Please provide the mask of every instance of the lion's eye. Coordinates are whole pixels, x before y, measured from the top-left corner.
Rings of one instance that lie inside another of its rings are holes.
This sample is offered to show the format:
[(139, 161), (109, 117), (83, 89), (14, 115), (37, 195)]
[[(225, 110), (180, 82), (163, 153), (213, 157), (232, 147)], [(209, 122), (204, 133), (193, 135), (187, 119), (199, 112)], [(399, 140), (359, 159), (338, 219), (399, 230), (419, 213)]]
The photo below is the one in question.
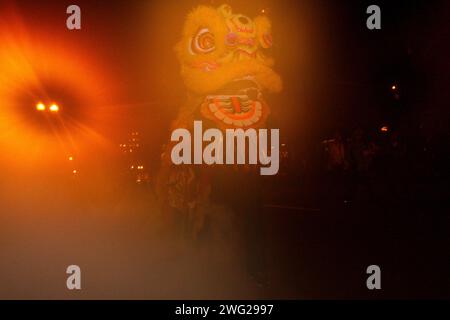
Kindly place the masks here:
[(192, 39), (191, 44), (191, 48), (192, 52), (196, 54), (201, 53), (208, 53), (214, 50), (215, 48), (215, 42), (213, 34), (206, 28), (202, 28), (204, 29), (200, 29), (196, 36)]

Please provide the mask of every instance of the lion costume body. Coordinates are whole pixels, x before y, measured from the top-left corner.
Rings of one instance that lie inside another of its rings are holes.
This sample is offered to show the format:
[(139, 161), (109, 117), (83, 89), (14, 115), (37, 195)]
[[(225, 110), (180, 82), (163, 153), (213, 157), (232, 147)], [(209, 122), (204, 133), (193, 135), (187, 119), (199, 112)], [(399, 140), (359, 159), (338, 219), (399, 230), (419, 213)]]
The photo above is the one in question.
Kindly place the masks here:
[[(202, 120), (204, 128), (218, 128), (222, 130), (229, 128), (264, 128), (270, 110), (262, 95), (266, 92), (280, 92), (282, 85), (281, 78), (272, 70), (273, 60), (264, 52), (272, 46), (271, 27), (270, 20), (265, 16), (259, 16), (253, 19), (241, 14), (235, 14), (229, 5), (223, 5), (218, 8), (199, 6), (190, 13), (185, 22), (182, 37), (175, 49), (181, 65), (181, 74), (188, 91), (188, 101), (181, 109), (172, 129), (185, 128), (192, 132), (194, 120)], [(165, 207), (175, 211), (182, 216), (189, 229), (189, 233), (195, 236), (203, 227), (212, 190), (223, 190), (222, 186), (217, 186), (216, 177), (223, 177), (222, 181), (227, 180), (228, 189), (244, 187), (243, 183), (251, 187), (250, 169), (244, 166), (229, 168), (224, 172), (218, 165), (212, 166), (184, 165), (176, 166), (171, 162), (170, 151), (174, 144), (169, 143), (162, 157), (162, 167), (159, 182), (159, 192), (160, 198)], [(244, 202), (255, 202), (252, 196), (247, 199), (240, 197), (233, 199), (227, 198), (228, 203), (233, 202), (242, 207), (246, 207)]]

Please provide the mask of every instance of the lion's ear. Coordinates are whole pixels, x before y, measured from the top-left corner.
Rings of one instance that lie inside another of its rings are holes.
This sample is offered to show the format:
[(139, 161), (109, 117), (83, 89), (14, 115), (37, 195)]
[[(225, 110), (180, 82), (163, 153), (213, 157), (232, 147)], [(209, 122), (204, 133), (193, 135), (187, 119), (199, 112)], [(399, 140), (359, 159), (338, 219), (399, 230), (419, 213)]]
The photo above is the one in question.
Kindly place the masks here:
[(261, 46), (262, 47), (267, 49), (268, 48), (272, 47), (273, 43), (272, 39), (271, 22), (266, 16), (257, 16), (254, 20), (254, 22), (256, 26), (256, 33), (258, 41)]
[(232, 10), (231, 6), (227, 4), (223, 4), (217, 9), (219, 13), (220, 13), (226, 18), (230, 18), (232, 15)]

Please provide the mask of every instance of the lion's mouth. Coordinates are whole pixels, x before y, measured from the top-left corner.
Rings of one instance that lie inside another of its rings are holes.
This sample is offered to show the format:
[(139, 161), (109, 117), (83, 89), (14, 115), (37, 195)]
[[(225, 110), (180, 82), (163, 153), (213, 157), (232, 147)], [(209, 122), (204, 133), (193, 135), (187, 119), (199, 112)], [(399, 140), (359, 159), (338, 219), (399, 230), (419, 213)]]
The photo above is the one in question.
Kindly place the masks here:
[(221, 122), (228, 126), (243, 127), (247, 127), (256, 124), (262, 119), (265, 106), (262, 99), (262, 95), (260, 87), (252, 78), (247, 77), (233, 81), (228, 84), (213, 94), (209, 95), (205, 98), (204, 107), (205, 111)]

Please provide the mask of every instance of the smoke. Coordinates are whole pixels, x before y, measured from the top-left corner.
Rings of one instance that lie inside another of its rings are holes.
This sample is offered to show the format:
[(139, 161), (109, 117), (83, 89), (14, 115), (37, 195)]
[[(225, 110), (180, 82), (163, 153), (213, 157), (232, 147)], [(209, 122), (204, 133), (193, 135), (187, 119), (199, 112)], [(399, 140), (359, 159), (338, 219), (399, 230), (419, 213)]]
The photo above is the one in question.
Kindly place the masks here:
[[(183, 237), (178, 227), (179, 221), (162, 213), (159, 209), (151, 188), (143, 188), (123, 181), (111, 172), (103, 172), (74, 178), (52, 173), (51, 169), (38, 167), (41, 174), (30, 171), (3, 173), (0, 189), (0, 283), (0, 299), (173, 299), (258, 298), (257, 288), (250, 280), (245, 269), (238, 234), (232, 221), (232, 212), (217, 206), (208, 213), (208, 227), (196, 242)], [(66, 268), (73, 264), (81, 267), (81, 291), (69, 291), (66, 287)]]

